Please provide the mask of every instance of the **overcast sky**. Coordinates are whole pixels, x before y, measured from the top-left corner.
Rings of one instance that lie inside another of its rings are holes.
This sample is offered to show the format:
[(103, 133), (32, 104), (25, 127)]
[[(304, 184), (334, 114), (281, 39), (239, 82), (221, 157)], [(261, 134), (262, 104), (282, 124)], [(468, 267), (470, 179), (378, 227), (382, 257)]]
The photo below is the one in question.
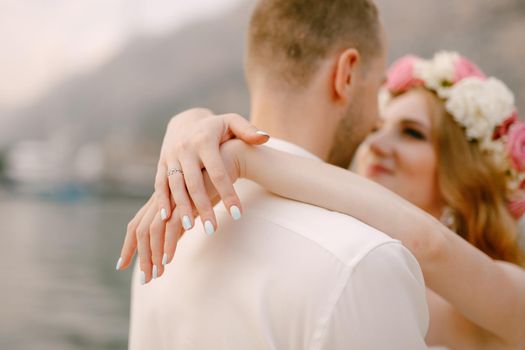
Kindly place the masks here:
[(157, 34), (186, 24), (197, 19), (213, 16), (226, 11), (242, 0), (79, 0), (0, 0), (0, 107), (12, 107), (28, 103), (69, 74), (93, 68), (111, 58), (130, 37), (137, 34)]

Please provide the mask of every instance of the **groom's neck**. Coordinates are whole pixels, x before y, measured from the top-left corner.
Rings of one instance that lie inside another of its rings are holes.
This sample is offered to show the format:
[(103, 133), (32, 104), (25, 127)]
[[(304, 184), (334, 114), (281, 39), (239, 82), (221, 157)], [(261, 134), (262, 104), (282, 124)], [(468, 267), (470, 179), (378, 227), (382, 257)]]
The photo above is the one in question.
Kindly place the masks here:
[(273, 137), (293, 143), (303, 148), (324, 160), (328, 158), (333, 142), (333, 138), (335, 134), (335, 125), (329, 121), (329, 113), (331, 113), (322, 102), (317, 99), (302, 98), (286, 96), (281, 94), (261, 94), (252, 94), (251, 122), (260, 129), (267, 132)]

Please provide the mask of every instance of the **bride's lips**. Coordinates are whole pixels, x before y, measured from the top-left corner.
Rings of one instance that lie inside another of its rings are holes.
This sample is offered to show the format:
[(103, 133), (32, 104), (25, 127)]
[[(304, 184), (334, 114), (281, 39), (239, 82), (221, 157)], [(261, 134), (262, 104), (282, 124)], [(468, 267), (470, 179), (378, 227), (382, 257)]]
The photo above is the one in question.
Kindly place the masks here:
[(390, 174), (388, 175), (394, 174), (392, 170), (380, 164), (375, 163), (368, 166), (366, 170), (366, 174), (369, 176), (375, 176), (385, 174)]

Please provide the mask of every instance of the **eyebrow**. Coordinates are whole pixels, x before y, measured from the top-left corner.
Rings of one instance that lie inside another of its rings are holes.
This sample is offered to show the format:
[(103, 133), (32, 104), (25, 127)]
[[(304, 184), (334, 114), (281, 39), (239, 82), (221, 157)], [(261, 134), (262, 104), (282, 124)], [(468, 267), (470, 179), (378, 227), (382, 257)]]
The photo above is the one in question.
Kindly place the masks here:
[(430, 126), (417, 120), (407, 118), (406, 116), (404, 119), (403, 117), (400, 121), (401, 124), (414, 124), (424, 128), (430, 128)]

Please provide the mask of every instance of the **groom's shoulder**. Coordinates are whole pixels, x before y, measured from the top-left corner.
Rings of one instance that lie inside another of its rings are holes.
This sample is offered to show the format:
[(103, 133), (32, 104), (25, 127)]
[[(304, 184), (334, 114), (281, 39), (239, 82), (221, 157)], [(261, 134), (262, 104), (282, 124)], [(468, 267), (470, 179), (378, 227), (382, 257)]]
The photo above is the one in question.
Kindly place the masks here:
[(244, 205), (246, 215), (259, 217), (267, 223), (269, 230), (274, 225), (284, 228), (291, 234), (297, 235), (317, 246), (322, 250), (328, 251), (345, 263), (355, 262), (379, 246), (390, 245), (400, 246), (400, 242), (393, 239), (384, 233), (364, 223), (353, 217), (315, 206), (287, 199), (273, 195), (258, 186), (245, 185), (240, 188), (240, 196), (245, 198)]

